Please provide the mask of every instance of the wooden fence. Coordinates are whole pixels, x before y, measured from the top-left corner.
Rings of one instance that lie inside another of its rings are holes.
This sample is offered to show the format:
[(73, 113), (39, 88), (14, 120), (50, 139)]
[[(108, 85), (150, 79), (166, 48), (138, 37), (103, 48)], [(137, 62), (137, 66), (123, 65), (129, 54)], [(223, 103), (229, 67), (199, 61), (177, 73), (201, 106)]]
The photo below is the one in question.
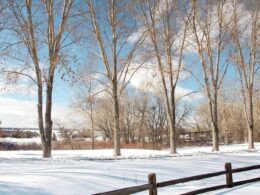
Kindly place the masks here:
[(156, 180), (156, 174), (152, 173), (148, 175), (148, 184), (141, 185), (132, 187), (124, 188), (112, 191), (94, 194), (97, 195), (124, 195), (136, 193), (144, 191), (149, 190), (149, 195), (157, 195), (157, 188), (164, 187), (177, 184), (184, 183), (192, 181), (204, 179), (218, 176), (222, 175), (226, 175), (226, 183), (221, 185), (214, 186), (196, 190), (181, 194), (184, 195), (194, 195), (217, 190), (225, 188), (231, 188), (235, 186), (243, 185), (249, 183), (260, 181), (260, 177), (258, 177), (251, 179), (235, 182), (233, 182), (233, 173), (235, 173), (253, 170), (258, 169), (260, 169), (260, 165), (257, 165), (245, 167), (241, 168), (233, 169), (231, 163), (225, 163), (225, 169), (226, 170), (217, 172), (204, 174), (178, 179), (161, 182), (157, 183)]

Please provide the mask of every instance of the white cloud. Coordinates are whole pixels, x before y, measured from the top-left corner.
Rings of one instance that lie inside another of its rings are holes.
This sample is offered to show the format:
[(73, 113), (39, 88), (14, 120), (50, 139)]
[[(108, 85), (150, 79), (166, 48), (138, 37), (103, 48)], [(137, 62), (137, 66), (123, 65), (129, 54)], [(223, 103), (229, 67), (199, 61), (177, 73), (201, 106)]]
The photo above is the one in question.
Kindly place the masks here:
[[(6, 98), (0, 97), (0, 120), (2, 123), (1, 127), (36, 127), (37, 129), (37, 120), (37, 104), (35, 101), (21, 100), (14, 99), (10, 98)], [(78, 124), (82, 122), (82, 116), (81, 116), (70, 108), (65, 106), (60, 106), (54, 105), (53, 108), (53, 117), (54, 127), (57, 126), (57, 122), (61, 123), (69, 127), (73, 127)]]
[(146, 30), (144, 27), (141, 27), (139, 28), (128, 37), (127, 41), (132, 44), (134, 44), (142, 37)]
[(111, 95), (108, 93), (109, 88), (108, 90), (107, 88), (108, 87), (101, 84), (100, 84), (96, 86), (92, 93), (93, 96), (94, 94), (94, 98), (106, 98)]
[[(160, 78), (158, 74), (158, 70), (155, 68), (154, 68), (148, 64), (147, 64), (148, 66), (141, 67), (133, 76), (130, 81), (130, 85), (140, 90), (149, 91), (154, 91), (154, 88), (159, 87), (158, 84), (159, 82), (160, 84)], [(129, 78), (131, 74), (132, 73), (129, 73)]]
[[(162, 91), (161, 79), (159, 73), (158, 69), (153, 66), (151, 65), (153, 64), (149, 64), (150, 66), (148, 67), (154, 67), (152, 68), (148, 68), (147, 66), (143, 67), (142, 67), (135, 73), (130, 82), (130, 85), (137, 89), (141, 90), (142, 91), (146, 91), (154, 93), (161, 93)], [(177, 86), (176, 91), (176, 97), (179, 98), (183, 96), (183, 100), (187, 101), (191, 101), (195, 99), (200, 99), (204, 97), (205, 96), (201, 93), (192, 93), (192, 89), (180, 87), (181, 86)], [(182, 80), (186, 79), (187, 75), (185, 74), (181, 74), (180, 79), (181, 80)], [(189, 94), (191, 95), (186, 95)]]
[(201, 92), (197, 92), (197, 91), (195, 92), (188, 88), (185, 88), (177, 86), (176, 91), (177, 100), (178, 99), (180, 99), (191, 102), (192, 101), (196, 100), (200, 100), (204, 98), (206, 96)]
[(36, 90), (34, 89), (35, 88), (26, 84), (19, 83), (15, 84), (5, 83), (7, 84), (1, 84), (0, 82), (0, 93), (3, 94), (13, 94), (30, 95), (35, 96), (36, 94)]
[[(217, 46), (217, 41), (219, 33), (220, 27), (219, 29), (218, 18), (218, 7), (217, 5), (213, 5), (210, 10), (209, 17), (209, 21), (202, 21), (205, 20), (205, 12), (204, 8), (201, 9), (199, 15), (199, 20), (200, 21), (196, 21), (197, 34), (198, 38), (202, 43), (203, 44), (204, 43), (203, 47), (206, 48), (206, 38), (207, 37), (203, 36), (202, 28), (209, 23), (210, 25), (209, 35), (211, 40), (211, 44), (212, 48), (218, 47)], [(252, 21), (251, 18), (250, 11), (246, 9), (246, 8), (243, 2), (237, 2), (239, 1), (236, 2), (238, 17), (238, 30), (244, 43), (248, 42), (249, 35), (251, 34), (251, 29), (248, 27), (250, 26)], [(226, 30), (231, 30), (227, 28), (232, 28), (233, 22), (233, 13), (235, 8), (233, 2), (231, 1), (226, 1), (223, 6), (223, 14), (222, 18), (223, 22), (222, 34), (224, 34)], [(192, 53), (196, 51), (196, 39), (195, 37), (192, 29), (189, 29), (186, 38), (185, 43), (186, 41), (186, 46), (184, 50), (186, 54), (187, 53)], [(182, 26), (182, 30), (179, 31), (182, 32), (184, 28), (184, 26)], [(203, 26), (201, 27), (200, 28), (199, 22)]]
[(2, 125), (0, 126), (9, 127), (36, 127), (37, 123), (36, 112), (36, 107), (37, 109), (35, 102), (29, 101), (24, 101), (8, 98), (2, 98), (1, 96), (0, 101), (0, 120), (2, 121)]
[[(14, 75), (9, 74), (5, 73), (0, 79), (0, 93), (1, 95), (5, 94), (20, 95), (24, 95), (35, 96), (37, 91), (36, 92), (36, 88), (34, 84), (31, 80), (24, 76)], [(33, 75), (33, 72), (29, 71), (28, 73), (29, 75)], [(12, 70), (11, 68), (8, 70)]]

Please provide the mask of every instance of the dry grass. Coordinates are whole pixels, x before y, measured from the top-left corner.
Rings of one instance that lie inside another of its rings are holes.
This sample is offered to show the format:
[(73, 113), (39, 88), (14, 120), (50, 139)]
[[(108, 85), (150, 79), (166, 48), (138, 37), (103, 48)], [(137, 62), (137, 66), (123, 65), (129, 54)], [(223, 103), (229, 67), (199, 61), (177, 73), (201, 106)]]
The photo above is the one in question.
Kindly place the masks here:
[[(81, 138), (74, 138), (69, 141), (63, 140), (53, 141), (52, 144), (52, 149), (57, 150), (75, 150), (92, 149), (92, 142), (90, 141), (86, 141), (85, 139)], [(150, 143), (146, 142), (143, 144), (138, 142), (122, 143), (121, 141), (121, 148), (134, 149), (146, 149), (159, 150), (169, 148), (164, 142), (164, 144), (160, 143)], [(40, 150), (42, 149), (41, 144), (33, 143), (19, 144), (3, 142), (0, 142), (0, 150)], [(94, 148), (97, 149), (109, 149), (113, 148), (113, 143), (110, 141), (95, 141)], [(211, 143), (205, 143), (187, 142), (179, 141), (177, 144), (178, 147), (190, 146), (199, 145), (208, 145)]]
[(26, 131), (21, 130), (11, 131), (5, 131), (0, 129), (0, 138), (12, 137), (13, 138), (31, 138), (39, 136), (39, 133), (38, 132)]
[[(91, 141), (87, 141), (83, 139), (72, 139), (71, 142), (59, 141), (54, 141), (52, 145), (54, 150), (59, 150), (64, 149), (62, 150), (71, 149), (92, 149), (92, 143)], [(122, 143), (121, 141), (121, 148), (136, 149), (155, 149), (157, 150), (167, 148), (165, 145), (160, 144), (144, 143), (144, 146), (143, 144), (138, 142), (132, 143)], [(95, 149), (109, 149), (113, 148), (113, 143), (110, 141), (95, 141), (94, 146)]]
[(15, 150), (40, 150), (42, 149), (41, 144), (34, 143), (20, 144), (5, 142), (0, 142), (0, 150), (6, 151)]

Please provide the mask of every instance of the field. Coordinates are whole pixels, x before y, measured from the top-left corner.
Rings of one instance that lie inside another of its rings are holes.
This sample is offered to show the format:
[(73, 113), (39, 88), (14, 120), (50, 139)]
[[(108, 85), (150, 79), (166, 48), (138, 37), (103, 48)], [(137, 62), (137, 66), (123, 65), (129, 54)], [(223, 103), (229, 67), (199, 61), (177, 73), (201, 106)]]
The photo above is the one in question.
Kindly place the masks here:
[[(251, 165), (260, 164), (260, 150), (250, 151), (246, 150), (246, 144), (238, 145), (220, 146), (220, 152), (211, 153), (211, 147), (191, 147), (179, 149), (178, 154), (174, 156), (170, 156), (167, 150), (161, 151), (130, 149), (122, 149), (122, 157), (114, 159), (112, 155), (112, 150), (108, 149), (96, 150), (54, 150), (52, 159), (41, 159), (41, 151), (0, 151), (0, 194), (90, 194), (147, 183), (147, 175), (150, 173), (156, 173), (157, 181), (161, 181), (212, 172), (224, 170), (224, 162), (231, 162), (234, 168), (242, 167)], [(220, 184), (224, 184), (225, 180), (225, 176), (220, 176), (214, 178), (176, 185), (158, 189), (159, 194), (178, 194), (189, 191), (208, 186)], [(260, 183), (254, 183), (231, 189), (226, 189), (208, 194), (259, 194), (260, 188)], [(235, 181), (259, 176), (260, 170), (254, 170), (233, 175)], [(260, 148), (260, 143), (257, 143), (255, 147)], [(141, 194), (147, 194), (147, 192), (139, 193)]]

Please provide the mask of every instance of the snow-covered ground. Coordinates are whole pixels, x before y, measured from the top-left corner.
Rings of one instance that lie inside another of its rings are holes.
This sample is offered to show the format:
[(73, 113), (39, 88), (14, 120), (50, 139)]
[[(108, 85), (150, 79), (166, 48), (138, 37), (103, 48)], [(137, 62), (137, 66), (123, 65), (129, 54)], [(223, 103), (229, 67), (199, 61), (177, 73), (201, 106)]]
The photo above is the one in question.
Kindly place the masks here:
[[(197, 147), (183, 148), (178, 150), (178, 154), (174, 156), (170, 156), (168, 151), (137, 150), (135, 149), (123, 149), (121, 157), (114, 159), (112, 150), (88, 150), (74, 151), (70, 150), (54, 151), (52, 159), (41, 159), (41, 151), (0, 151), (0, 194), (90, 194), (147, 183), (147, 175), (152, 172), (156, 174), (158, 182), (200, 174), (224, 170), (224, 162), (231, 162), (234, 168), (242, 167), (251, 165), (260, 164), (260, 150), (248, 151), (245, 144), (240, 145), (220, 146), (220, 152), (211, 153), (211, 147)], [(212, 185), (225, 184), (225, 176), (223, 175), (218, 177), (165, 187), (166, 188), (158, 188), (159, 194), (178, 194)], [(207, 193), (210, 194), (260, 194), (260, 183), (254, 183), (230, 189), (226, 189), (215, 192)], [(238, 173), (233, 175), (235, 181), (256, 177), (260, 175), (260, 170)], [(255, 146), (260, 149), (260, 142)], [(147, 194), (147, 192), (139, 193), (140, 194)]]
[(17, 138), (8, 137), (4, 138), (0, 138), (0, 142), (3, 142), (16, 144), (20, 145), (27, 144), (35, 143), (40, 144), (41, 142), (41, 141), (40, 137), (26, 138)]

